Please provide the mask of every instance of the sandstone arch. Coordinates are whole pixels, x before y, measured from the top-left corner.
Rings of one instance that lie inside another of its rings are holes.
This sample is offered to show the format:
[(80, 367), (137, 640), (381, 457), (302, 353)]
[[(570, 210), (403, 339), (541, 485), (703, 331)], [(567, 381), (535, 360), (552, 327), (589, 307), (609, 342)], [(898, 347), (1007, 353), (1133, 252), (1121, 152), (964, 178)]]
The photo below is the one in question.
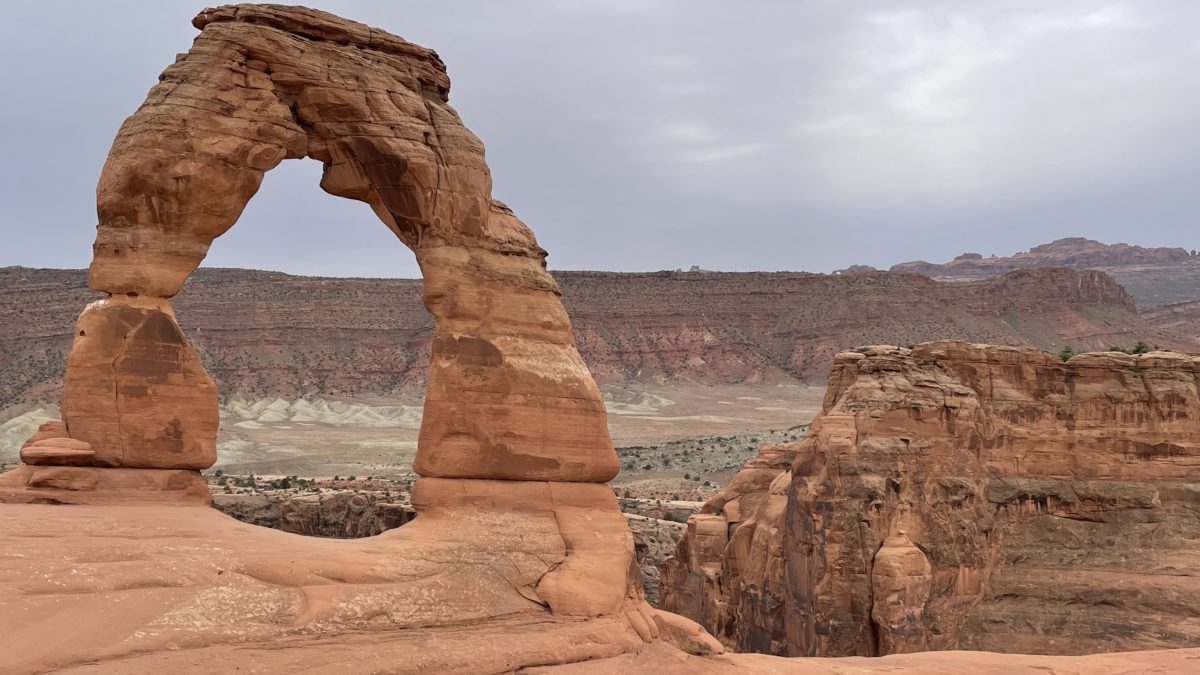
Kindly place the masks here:
[[(100, 529), (143, 533), (167, 522), (158, 536), (127, 546), (137, 580), (87, 586), (78, 597), (143, 588), (173, 588), (139, 609), (130, 623), (112, 623), (72, 599), (31, 624), (82, 623), (102, 636), (100, 642), (135, 651), (175, 644), (173, 634), (194, 645), (248, 636), (265, 640), (298, 632), (444, 626), (508, 617), (537, 623), (549, 615), (610, 616), (608, 642), (618, 653), (657, 635), (656, 618), (644, 602), (630, 534), (610, 488), (603, 484), (620, 468), (607, 431), (603, 399), (575, 347), (557, 285), (545, 269), (545, 251), (506, 206), (493, 200), (482, 145), (447, 104), (449, 81), (437, 54), (380, 31), (315, 10), (271, 5), (241, 5), (205, 10), (193, 21), (201, 31), (188, 54), (180, 55), (117, 135), (97, 188), (99, 222), (88, 285), (107, 294), (81, 313), (64, 383), (63, 421), (45, 424), (20, 451), (25, 465), (0, 476), (0, 502), (97, 506), (167, 504), (185, 507), (165, 518), (157, 509), (88, 512), (105, 522)], [(198, 470), (213, 464), (218, 420), (216, 388), (176, 323), (171, 301), (213, 241), (232, 226), (268, 171), (286, 158), (312, 157), (324, 162), (323, 189), (368, 203), (397, 237), (413, 250), (424, 275), (426, 305), (437, 321), (413, 495), (418, 522), (367, 540), (336, 542), (286, 537), (240, 524), (207, 507), (209, 492)], [(62, 664), (84, 656), (88, 645), (65, 638), (34, 652), (29, 663)], [(269, 617), (254, 613), (254, 603), (218, 607), (204, 598), (228, 594), (231, 584), (277, 603)], [(49, 566), (93, 566), (86, 546), (43, 550)], [(545, 647), (519, 646), (534, 661), (544, 658)], [(67, 529), (93, 526), (66, 515)]]
[(216, 406), (214, 386), (176, 326), (169, 302), (204, 257), (212, 241), (232, 227), (268, 171), (287, 158), (311, 157), (325, 164), (321, 187), (332, 194), (366, 202), (394, 234), (415, 253), (425, 280), (426, 306), (438, 321), (416, 471), (426, 477), (603, 482), (615, 476), (619, 466), (606, 429), (603, 400), (575, 347), (556, 283), (545, 270), (545, 254), (528, 228), (491, 195), (491, 180), (481, 144), (447, 103), (450, 83), (438, 54), (375, 29), (310, 10), (246, 5), (205, 10), (193, 22), (202, 31), (191, 50), (165, 70), (143, 105), (121, 126), (97, 188), (99, 223), (88, 284), (110, 295), (83, 312), (62, 396), (65, 421), (70, 437), (89, 443), (100, 466), (199, 470), (215, 462)]

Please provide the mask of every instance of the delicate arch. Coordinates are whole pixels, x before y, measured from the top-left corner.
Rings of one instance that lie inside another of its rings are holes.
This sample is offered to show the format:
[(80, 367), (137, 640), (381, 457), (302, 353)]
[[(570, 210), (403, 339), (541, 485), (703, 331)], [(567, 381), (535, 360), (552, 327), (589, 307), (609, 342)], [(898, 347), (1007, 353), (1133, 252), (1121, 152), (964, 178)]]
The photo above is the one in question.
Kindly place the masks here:
[(325, 164), (321, 187), (332, 194), (364, 201), (415, 254), (425, 280), (425, 305), (438, 321), (415, 470), (425, 477), (601, 482), (613, 478), (619, 467), (607, 430), (602, 397), (576, 349), (557, 285), (545, 268), (545, 254), (530, 231), (507, 207), (491, 199), (491, 180), (481, 144), (447, 103), (450, 83), (438, 54), (383, 32), (312, 10), (247, 5), (205, 10), (193, 23), (202, 30), (190, 51), (166, 69), (142, 106), (120, 127), (97, 188), (99, 222), (88, 284), (110, 295), (82, 313), (64, 384), (63, 413), (69, 437), (91, 444), (97, 466), (204, 469), (215, 461), (217, 406), (215, 388), (176, 324), (169, 301), (203, 259), (212, 241), (233, 226), (266, 172), (287, 158), (313, 157)]

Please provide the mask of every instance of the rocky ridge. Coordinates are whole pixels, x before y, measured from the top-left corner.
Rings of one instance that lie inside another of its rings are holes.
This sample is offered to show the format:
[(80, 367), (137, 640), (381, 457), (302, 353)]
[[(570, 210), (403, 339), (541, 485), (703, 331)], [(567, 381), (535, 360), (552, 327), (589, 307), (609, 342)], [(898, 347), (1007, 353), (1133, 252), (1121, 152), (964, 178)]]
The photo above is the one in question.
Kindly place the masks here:
[[(948, 337), (1057, 350), (1066, 344), (1089, 350), (1142, 340), (1169, 347), (1200, 350), (1194, 338), (1179, 337), (1135, 314), (1130, 296), (1103, 274), (1054, 269), (1018, 271), (996, 280), (951, 284), (934, 282), (920, 275), (889, 273), (850, 274), (661, 272), (647, 274), (556, 272), (582, 356), (602, 383), (643, 382), (737, 383), (801, 379), (823, 382), (836, 351), (858, 344), (885, 342), (907, 344)], [(427, 382), (434, 320), (421, 304), (421, 280), (313, 278), (242, 270), (199, 269), (174, 300), (179, 323), (224, 397), (381, 397), (420, 390)], [(56, 400), (72, 335), (68, 328), (74, 308), (96, 299), (79, 271), (0, 268), (0, 282), (14, 298), (0, 309), (0, 408)]]
[(1131, 292), (1140, 306), (1149, 307), (1185, 300), (1200, 298), (1200, 258), (1195, 251), (1176, 247), (1145, 247), (1123, 243), (1109, 244), (1081, 237), (1059, 239), (1010, 256), (986, 256), (976, 253), (965, 253), (946, 263), (932, 263), (924, 261), (905, 262), (892, 266), (890, 271), (914, 273), (945, 280), (975, 280), (995, 277), (1019, 269), (1062, 267), (1081, 270), (1090, 269), (1105, 271)]
[(823, 410), (801, 443), (768, 446), (688, 523), (688, 531), (662, 572), (662, 607), (693, 617), (732, 649), (795, 656), (871, 655), (943, 649), (1066, 654), (1200, 645), (1200, 612), (1186, 599), (1200, 593), (1200, 561), (1193, 543), (1200, 537), (1200, 426), (1200, 358), (1158, 351), (1139, 356), (1110, 353), (1081, 354), (1064, 363), (1057, 356), (1034, 349), (937, 342), (913, 348), (873, 347), (838, 355)]

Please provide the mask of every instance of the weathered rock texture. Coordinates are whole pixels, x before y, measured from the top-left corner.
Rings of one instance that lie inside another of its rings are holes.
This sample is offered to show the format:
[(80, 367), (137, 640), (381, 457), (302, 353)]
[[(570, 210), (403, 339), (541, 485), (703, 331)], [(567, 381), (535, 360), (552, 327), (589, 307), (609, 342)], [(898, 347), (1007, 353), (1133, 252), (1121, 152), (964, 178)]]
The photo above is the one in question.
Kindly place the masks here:
[(1143, 314), (1147, 320), (1158, 328), (1180, 336), (1200, 340), (1200, 299), (1197, 299), (1164, 305), (1147, 311)]
[[(254, 671), (365, 674), (451, 673), (477, 675), (534, 671), (601, 673), (787, 673), (796, 675), (862, 673), (1023, 673), (1096, 674), (1192, 672), (1200, 661), (1200, 649), (1067, 658), (1014, 656), (961, 652), (902, 655), (878, 659), (785, 659), (754, 655), (688, 656), (676, 644), (700, 655), (712, 651), (711, 639), (685, 618), (665, 613), (609, 614), (585, 619), (548, 613), (538, 604), (532, 586), (548, 564), (569, 558), (550, 509), (528, 509), (545, 495), (522, 500), (523, 483), (508, 482), (513, 489), (505, 509), (490, 510), (460, 502), (423, 510), (414, 522), (376, 537), (350, 540), (315, 539), (240, 523), (208, 507), (80, 506), (0, 504), (0, 671), (17, 674), (42, 672), (146, 674)], [(647, 644), (638, 630), (664, 636)]]
[(978, 649), (1003, 652), (1063, 654), (1200, 645), (1200, 611), (1191, 599), (1200, 596), (1200, 509), (1200, 358), (1171, 353), (1079, 355), (1067, 362), (1039, 350), (938, 341), (907, 349), (882, 346), (838, 355), (823, 410), (802, 443), (768, 447), (688, 523), (689, 529), (663, 570), (663, 608), (695, 618), (729, 647), (782, 655), (870, 655), (931, 649)]
[(673, 551), (678, 540), (686, 529), (683, 523), (625, 512), (625, 516), (633, 537), (635, 556), (642, 575), (646, 600), (653, 606), (659, 606), (659, 577), (662, 564)]

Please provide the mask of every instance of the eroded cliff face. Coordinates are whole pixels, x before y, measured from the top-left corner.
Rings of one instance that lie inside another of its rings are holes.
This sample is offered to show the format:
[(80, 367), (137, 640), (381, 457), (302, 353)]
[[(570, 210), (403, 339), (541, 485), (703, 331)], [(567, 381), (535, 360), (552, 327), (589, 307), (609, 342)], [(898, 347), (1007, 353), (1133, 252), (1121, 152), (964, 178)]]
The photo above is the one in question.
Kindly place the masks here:
[[(882, 272), (844, 274), (663, 272), (650, 273), (552, 272), (571, 318), (573, 336), (587, 365), (600, 382), (692, 382), (715, 384), (799, 379), (823, 383), (838, 351), (850, 345), (882, 342), (905, 345), (946, 338), (1058, 350), (1066, 344), (1086, 350), (1145, 341), (1175, 349), (1200, 349), (1194, 320), (1153, 322), (1135, 312), (1130, 295), (1104, 273), (1063, 269), (1019, 270), (992, 280), (939, 282), (915, 274)], [(223, 395), (264, 398), (395, 396), (422, 389), (428, 381), (436, 320), (422, 307), (422, 280), (318, 278), (248, 270), (200, 268), (171, 301), (185, 335)], [(57, 400), (77, 309), (96, 297), (87, 291), (84, 271), (0, 268), (0, 283), (13, 301), (0, 307), (0, 409), (16, 404)]]
[(837, 356), (823, 410), (801, 443), (768, 447), (695, 517), (662, 574), (662, 607), (695, 618), (730, 647), (782, 655), (869, 655), (943, 649), (1060, 654), (1200, 645), (1200, 611), (1191, 600), (1200, 596), (1200, 424), (1200, 358), (1171, 353), (1079, 355), (1065, 363), (1052, 354), (1032, 349), (937, 341), (913, 348), (874, 347)]

